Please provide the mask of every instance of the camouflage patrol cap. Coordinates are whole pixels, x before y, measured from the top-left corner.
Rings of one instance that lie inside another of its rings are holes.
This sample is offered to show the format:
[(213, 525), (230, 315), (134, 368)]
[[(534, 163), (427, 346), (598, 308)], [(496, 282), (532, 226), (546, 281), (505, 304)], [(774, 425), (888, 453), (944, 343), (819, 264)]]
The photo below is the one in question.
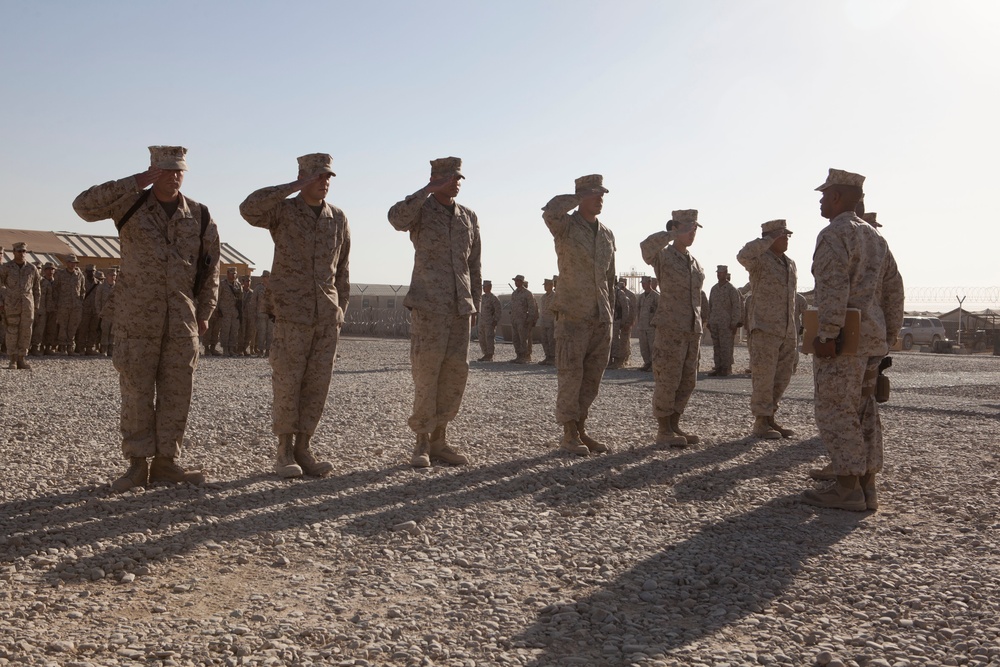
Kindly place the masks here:
[(543, 285), (550, 285), (554, 284), (552, 279), (546, 278), (544, 279), (543, 280)]
[(52, 262), (48, 261), (49, 262), (45, 262), (42, 266), (43, 269), (53, 269), (56, 267), (55, 266)]
[(24, 242), (15, 242), (12, 246), (12, 251), (27, 251), (27, 244)]
[(864, 221), (872, 226), (877, 228), (883, 225), (877, 221), (877, 212), (867, 212), (861, 216)]
[(117, 275), (119, 271), (120, 270), (116, 267), (110, 267), (104, 270), (104, 271), (106, 275)]
[(446, 157), (436, 159), (430, 161), (431, 171), (431, 178), (436, 177), (452, 175), (456, 175), (460, 178), (465, 178), (461, 172), (462, 164), (462, 159), (457, 157)]
[(717, 268), (717, 273), (728, 273), (728, 266), (726, 265), (718, 265)]
[(791, 235), (792, 233), (787, 227), (786, 220), (782, 219), (777, 219), (762, 223), (762, 233), (766, 235), (772, 232), (779, 231), (784, 231), (787, 235)]
[(862, 175), (837, 169), (830, 168), (826, 181), (815, 189), (817, 191), (823, 191), (829, 187), (837, 185), (852, 186), (862, 188), (866, 177)]
[(101, 279), (105, 278), (105, 275), (103, 271), (97, 270), (94, 275), (95, 279)]
[(698, 222), (698, 211), (694, 209), (685, 209), (681, 210), (674, 210), (671, 214), (671, 221), (678, 223), (687, 223), (696, 225), (698, 227), (703, 227)]
[(76, 255), (74, 254), (69, 254), (66, 258), (66, 262), (69, 263), (79, 263), (79, 261)]
[(229, 267), (226, 272), (227, 274), (232, 273), (234, 273), (234, 275), (237, 271), (238, 270), (234, 267)]
[(487, 285), (492, 286), (492, 281), (490, 280), (483, 280), (482, 283), (484, 286)]
[(270, 271), (268, 270), (263, 270), (261, 277), (269, 277), (270, 275)]
[(519, 281), (524, 281), (525, 279), (523, 275), (522, 274), (518, 274), (513, 278), (511, 279), (516, 282)]
[(96, 270), (96, 265), (92, 263), (88, 263), (90, 264), (85, 265), (85, 270), (92, 270), (90, 271)]
[(332, 168), (332, 156), (325, 153), (314, 153), (301, 156), (297, 158), (299, 171), (306, 177), (310, 177), (324, 173), (328, 173), (332, 176), (336, 176)]
[(599, 174), (593, 174), (584, 176), (575, 179), (575, 192), (577, 195), (598, 193), (607, 193), (610, 191), (603, 186), (603, 176)]
[(185, 158), (188, 149), (181, 146), (150, 146), (149, 149), (151, 157), (151, 166), (162, 169), (171, 170), (189, 170)]

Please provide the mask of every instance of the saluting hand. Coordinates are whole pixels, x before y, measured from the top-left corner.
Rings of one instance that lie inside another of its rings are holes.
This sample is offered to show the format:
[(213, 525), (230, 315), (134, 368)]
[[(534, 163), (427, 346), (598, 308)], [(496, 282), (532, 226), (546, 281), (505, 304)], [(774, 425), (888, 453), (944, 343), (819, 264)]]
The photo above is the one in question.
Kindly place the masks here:
[(433, 194), (441, 192), (458, 180), (458, 175), (450, 174), (431, 179), (425, 187), (425, 189), (429, 194)]
[(151, 165), (146, 171), (133, 175), (139, 189), (144, 189), (156, 181), (163, 172), (162, 169)]

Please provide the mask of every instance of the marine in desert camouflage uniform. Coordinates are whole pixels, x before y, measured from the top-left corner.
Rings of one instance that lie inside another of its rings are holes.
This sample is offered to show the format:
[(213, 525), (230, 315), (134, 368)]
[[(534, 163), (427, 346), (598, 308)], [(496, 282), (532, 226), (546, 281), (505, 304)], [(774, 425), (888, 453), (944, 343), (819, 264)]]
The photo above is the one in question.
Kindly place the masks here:
[(544, 292), (539, 300), (539, 323), (544, 356), (538, 365), (555, 365), (555, 315), (552, 309), (554, 304), (555, 296), (555, 280), (546, 278), (543, 282)]
[(730, 283), (728, 266), (720, 264), (717, 268), (717, 283), (711, 289), (709, 297), (708, 321), (712, 336), (714, 368), (708, 375), (717, 376), (729, 376), (732, 372), (735, 334), (742, 324), (742, 299), (736, 287)]
[[(814, 342), (815, 418), (820, 435), (829, 453), (836, 478), (826, 489), (804, 491), (803, 502), (817, 506), (859, 511), (878, 508), (876, 476), (883, 466), (882, 430), (874, 394), (878, 365), (896, 339), (902, 324), (904, 295), (902, 279), (887, 244), (874, 227), (865, 223), (854, 212), (863, 195), (864, 176), (831, 168), (825, 183), (819, 186), (821, 215), (831, 222), (819, 232), (812, 265), (819, 330)], [(838, 353), (836, 341), (844, 326), (847, 308), (857, 308), (861, 314), (859, 345), (856, 354)]]
[(65, 268), (56, 272), (53, 292), (57, 308), (58, 344), (62, 353), (69, 355), (83, 351), (75, 349), (77, 341), (76, 336), (82, 318), (83, 298), (85, 292), (84, 285), (84, 276), (78, 267), (79, 262), (75, 254), (69, 254), (65, 262)]
[(220, 328), (219, 335), (224, 354), (231, 357), (236, 355), (239, 350), (240, 325), (242, 306), (242, 289), (237, 279), (237, 270), (231, 266), (227, 271), (225, 280), (220, 284), (218, 301), (219, 323)]
[[(127, 473), (113, 483), (112, 490), (120, 492), (155, 481), (204, 483), (202, 472), (185, 470), (174, 461), (180, 454), (191, 400), (198, 355), (198, 335), (207, 329), (209, 316), (216, 306), (220, 244), (218, 230), (203, 205), (179, 193), (187, 167), (186, 148), (178, 146), (151, 146), (150, 168), (140, 173), (91, 187), (76, 198), (72, 205), (79, 216), (90, 223), (111, 218), (120, 226), (121, 272), (115, 291), (116, 318), (113, 361), (120, 377), (122, 450), (131, 463)], [(130, 218), (122, 223), (127, 212), (138, 204)], [(202, 282), (195, 295), (196, 279)]]
[(113, 357), (114, 341), (113, 333), (114, 315), (114, 292), (117, 281), (117, 269), (111, 267), (106, 274), (104, 282), (98, 290), (95, 306), (98, 314), (100, 325), (100, 343), (102, 352), (109, 357)]
[(432, 458), (455, 464), (466, 464), (469, 458), (446, 444), (446, 426), (459, 412), (468, 376), (468, 351), (472, 320), (481, 306), (481, 240), (478, 219), (474, 211), (456, 202), (463, 178), (461, 158), (450, 157), (432, 160), (429, 183), (391, 207), (388, 213), (389, 222), (396, 230), (408, 232), (415, 251), (411, 285), (403, 304), (411, 311), (411, 363), (414, 386), (414, 401), (409, 426), (417, 436), (411, 464), (416, 467), (429, 467)]
[(249, 224), (270, 230), (275, 248), (268, 286), (275, 322), (270, 358), (273, 394), (273, 431), (278, 437), (275, 471), (282, 477), (325, 476), (334, 468), (330, 462), (317, 460), (310, 449), (311, 441), (326, 403), (341, 330), (350, 299), (349, 256), (351, 243), (350, 230), (344, 211), (325, 201), (334, 172), (330, 154), (316, 153), (298, 157), (298, 179), (288, 184), (263, 188), (249, 195), (240, 207), (241, 214)]
[(699, 442), (698, 436), (686, 433), (679, 427), (679, 420), (696, 385), (701, 339), (703, 331), (702, 310), (705, 296), (702, 290), (705, 274), (700, 264), (688, 251), (700, 226), (696, 209), (674, 210), (666, 230), (654, 233), (640, 244), (643, 260), (652, 267), (662, 288), (656, 315), (653, 321), (656, 330), (653, 357), (654, 389), (653, 398), (653, 413), (658, 422), (657, 444), (681, 447)]
[(35, 311), (38, 307), (41, 296), (41, 276), (36, 266), (26, 261), (27, 245), (23, 242), (17, 242), (12, 245), (13, 259), (0, 266), (0, 286), (4, 287), (2, 295), (5, 318), (6, 347), (10, 359), (9, 368), (30, 369), (30, 365), (25, 359), (31, 345)]
[(477, 325), (478, 341), (483, 355), (477, 361), (484, 362), (492, 362), (494, 358), (496, 329), (500, 322), (502, 311), (502, 305), (498, 297), (492, 293), (492, 281), (484, 280), (482, 284), (482, 292), (480, 310), (477, 319)]
[(524, 276), (519, 274), (513, 278), (515, 288), (510, 300), (513, 343), (516, 355), (512, 363), (530, 363), (532, 356), (533, 342), (532, 333), (538, 318), (538, 311), (537, 304), (532, 294), (527, 288)]
[(796, 317), (797, 277), (796, 264), (786, 253), (791, 234), (785, 220), (772, 220), (762, 224), (761, 237), (746, 243), (737, 255), (738, 261), (747, 269), (754, 298), (748, 311), (747, 329), (752, 340), (750, 355), (752, 389), (751, 410), (754, 417), (752, 435), (759, 438), (772, 439), (795, 436), (794, 431), (779, 424), (775, 418), (780, 400), (796, 369), (798, 356), (798, 325)]
[(644, 363), (640, 370), (646, 372), (652, 371), (652, 353), (655, 342), (655, 328), (653, 324), (660, 294), (652, 288), (654, 279), (649, 276), (643, 276), (641, 280), (642, 291), (637, 298), (637, 323), (636, 328), (639, 340), (640, 353)]
[(607, 445), (591, 437), (585, 429), (590, 407), (598, 395), (602, 378), (610, 357), (612, 318), (614, 310), (615, 236), (597, 217), (603, 209), (603, 197), (610, 191), (603, 186), (603, 175), (592, 174), (575, 179), (575, 194), (556, 195), (543, 208), (543, 219), (553, 237), (560, 278), (552, 310), (555, 314), (556, 361), (558, 388), (555, 415), (557, 422), (563, 426), (561, 446), (564, 450), (582, 456), (609, 451)]
[(257, 316), (256, 337), (256, 345), (257, 353), (263, 357), (269, 356), (272, 342), (274, 324), (273, 307), (270, 303), (270, 292), (269, 288), (270, 270), (263, 270), (260, 282), (254, 290), (254, 299)]
[(615, 307), (612, 331), (612, 341), (611, 354), (608, 367), (612, 369), (620, 369), (627, 366), (631, 353), (631, 331), (637, 316), (637, 300), (635, 294), (628, 290), (625, 278), (620, 278), (615, 287)]

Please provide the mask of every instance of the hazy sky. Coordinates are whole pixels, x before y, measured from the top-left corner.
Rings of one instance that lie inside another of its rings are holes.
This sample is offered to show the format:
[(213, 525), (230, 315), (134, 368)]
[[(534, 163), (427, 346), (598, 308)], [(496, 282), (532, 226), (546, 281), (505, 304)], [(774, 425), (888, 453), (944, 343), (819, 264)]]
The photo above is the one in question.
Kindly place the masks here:
[(619, 272), (648, 272), (639, 252), (639, 241), (662, 228), (673, 208), (697, 208), (704, 226), (691, 249), (713, 281), (716, 264), (728, 264), (736, 285), (748, 280), (734, 255), (771, 218), (786, 218), (793, 231), (789, 253), (799, 265), (799, 291), (811, 289), (810, 261), (816, 234), (822, 226), (815, 189), (832, 166), (866, 174), (867, 209), (877, 211), (911, 296), (938, 286), (944, 304), (906, 304), (943, 310), (957, 305), (947, 288), (1000, 286), (996, 203), (1000, 123), (1000, 2), (909, 0), (690, 0), (440, 2), (436, 0), (363, 2), (35, 2), (0, 0), (0, 191), (6, 204), (0, 226), (114, 234), (112, 221), (88, 224), (75, 217), (70, 202), (86, 186), (144, 170), (150, 144), (181, 144), (189, 148), (185, 194), (209, 205), (224, 240), (256, 261), (257, 273), (270, 265), (273, 248), (269, 235), (244, 223), (237, 206), (253, 189), (295, 180), (297, 155), (329, 151), (338, 170), (328, 199), (346, 212), (352, 228), (351, 278), (354, 282), (406, 284), (412, 268), (412, 245), (385, 219), (389, 206), (426, 184), (430, 158), (462, 156), (466, 179), (459, 200), (477, 211), (482, 229), (484, 275), (499, 286), (523, 272), (535, 291), (556, 268), (553, 246), (539, 211), (550, 197), (572, 191), (574, 177), (601, 172), (609, 189), (601, 219), (616, 234)]

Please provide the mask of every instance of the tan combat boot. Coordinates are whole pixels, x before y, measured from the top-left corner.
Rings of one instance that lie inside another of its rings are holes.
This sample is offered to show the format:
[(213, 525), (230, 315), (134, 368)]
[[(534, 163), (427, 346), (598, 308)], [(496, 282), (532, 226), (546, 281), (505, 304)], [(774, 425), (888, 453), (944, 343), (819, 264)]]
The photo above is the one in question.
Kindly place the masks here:
[(836, 474), (833, 470), (832, 462), (821, 468), (812, 469), (809, 471), (809, 475), (812, 479), (823, 481), (832, 480), (836, 478)]
[(588, 456), (591, 450), (582, 442), (576, 421), (568, 421), (564, 423), (564, 433), (560, 445), (563, 450), (581, 456)]
[(124, 475), (113, 482), (111, 488), (114, 493), (121, 493), (129, 490), (135, 487), (144, 487), (148, 483), (149, 469), (146, 458), (142, 457), (130, 457), (130, 466)]
[(838, 475), (832, 485), (820, 490), (809, 489), (803, 492), (801, 497), (803, 502), (814, 506), (852, 511), (864, 511), (868, 509), (864, 493), (857, 476), (844, 476)]
[(149, 481), (151, 482), (189, 483), (195, 485), (202, 485), (205, 481), (205, 476), (200, 470), (187, 470), (177, 465), (172, 457), (160, 456), (155, 456), (149, 470)]
[(316, 477), (324, 477), (330, 473), (333, 469), (332, 463), (324, 461), (317, 461), (310, 449), (311, 434), (303, 433), (295, 434), (294, 459), (305, 475)]
[(31, 366), (26, 359), (24, 355), (17, 355), (16, 365), (17, 369), (25, 369), (30, 370)]
[(867, 510), (878, 510), (878, 497), (875, 477), (876, 473), (869, 472), (859, 478), (859, 483), (864, 494)]
[(274, 471), (282, 478), (294, 478), (302, 476), (303, 470), (296, 461), (295, 457), (293, 440), (294, 434), (278, 434), (278, 443), (274, 467)]
[(17, 355), (13, 354), (9, 354), (9, 360), (8, 369), (12, 370), (17, 368)]
[(696, 444), (700, 441), (698, 435), (689, 434), (681, 430), (679, 426), (680, 413), (673, 413), (670, 418), (670, 426), (672, 431), (677, 435), (685, 438), (687, 444)]
[(778, 432), (784, 438), (788, 438), (793, 437), (796, 435), (795, 431), (791, 429), (785, 428), (782, 425), (778, 424), (773, 416), (767, 417), (769, 426), (774, 430)]
[(468, 457), (449, 446), (446, 441), (446, 425), (436, 427), (430, 436), (429, 443), (429, 455), (432, 460), (437, 460), (454, 465), (463, 465), (469, 462)]
[(670, 417), (661, 417), (657, 418), (658, 426), (658, 430), (656, 438), (656, 445), (664, 446), (679, 447), (683, 448), (687, 446), (687, 439), (673, 431), (671, 424), (672, 416)]
[(772, 428), (766, 416), (756, 416), (752, 429), (752, 435), (757, 438), (768, 439), (781, 439), (781, 433)]
[(425, 468), (430, 467), (430, 449), (429, 434), (425, 433), (416, 433), (416, 442), (413, 454), (411, 458), (411, 465), (416, 468)]
[(580, 440), (588, 449), (592, 453), (605, 453), (610, 450), (605, 444), (594, 439), (585, 432), (585, 420), (578, 420), (577, 425), (578, 435)]

